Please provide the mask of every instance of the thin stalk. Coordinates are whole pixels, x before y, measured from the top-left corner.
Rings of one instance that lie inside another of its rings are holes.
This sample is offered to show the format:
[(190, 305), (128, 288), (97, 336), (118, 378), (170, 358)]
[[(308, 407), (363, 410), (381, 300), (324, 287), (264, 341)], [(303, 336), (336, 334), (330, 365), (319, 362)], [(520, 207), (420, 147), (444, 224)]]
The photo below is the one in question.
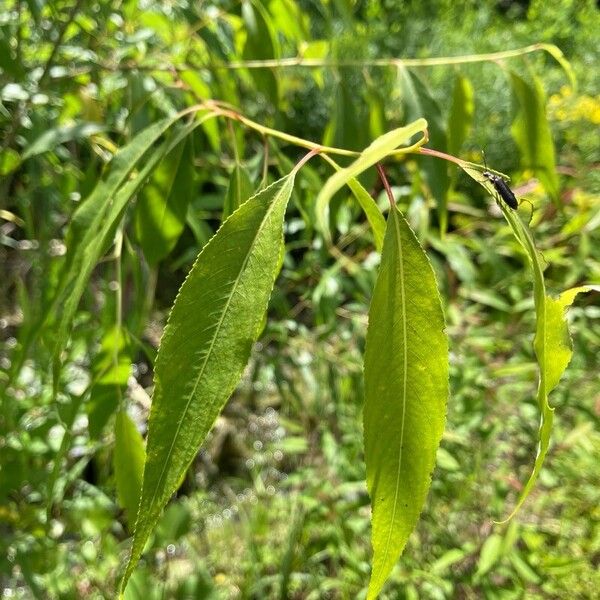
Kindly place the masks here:
[(314, 156), (318, 154), (322, 151), (321, 148), (314, 148), (303, 157), (296, 165), (292, 171), (296, 172), (307, 162)]
[(304, 147), (310, 150), (316, 150), (327, 153), (355, 157), (359, 156), (360, 153), (353, 151), (333, 147), (323, 146), (296, 136), (290, 135), (285, 133), (260, 124), (248, 118), (233, 110), (224, 108), (219, 103), (212, 101), (208, 101), (203, 104), (208, 108), (210, 108), (217, 114), (240, 122), (248, 127), (257, 131), (264, 135), (278, 138), (298, 146)]
[(446, 153), (429, 148), (424, 147), (420, 147), (417, 151), (418, 153), (435, 157), (450, 161), (462, 167), (466, 162)]
[[(524, 47), (498, 52), (466, 55), (423, 58), (400, 58), (396, 57), (373, 59), (354, 59), (306, 58), (301, 56), (277, 59), (234, 61), (223, 63), (211, 61), (210, 65), (201, 65), (181, 63), (177, 65), (121, 64), (91, 63), (93, 67), (109, 71), (137, 70), (162, 72), (167, 71), (182, 72), (201, 68), (233, 70), (244, 69), (303, 68), (330, 68), (353, 67), (359, 68), (378, 67), (427, 67), (498, 61), (520, 57), (540, 51), (546, 51), (556, 58), (557, 48), (551, 44), (538, 43)], [(84, 70), (89, 63), (75, 67)]]
[[(322, 145), (299, 137), (287, 134), (283, 132), (260, 124), (244, 116), (229, 105), (220, 101), (212, 100), (207, 100), (187, 110), (188, 112), (202, 108), (213, 111), (214, 114), (236, 120), (255, 130), (265, 136), (271, 136), (288, 142), (292, 144), (312, 150), (317, 150), (322, 153), (354, 157), (360, 157), (360, 152), (334, 147)], [(425, 136), (416, 143), (409, 147), (404, 147), (393, 152), (388, 156), (399, 156), (414, 152), (429, 140), (426, 131)]]
[(385, 189), (390, 204), (390, 208), (393, 210), (395, 207), (395, 200), (390, 186), (386, 176), (384, 168), (381, 164), (377, 163), (376, 166), (381, 180)]
[(353, 59), (347, 60), (305, 58), (301, 56), (289, 58), (277, 59), (234, 61), (227, 63), (213, 63), (213, 67), (224, 69), (247, 69), (293, 67), (306, 67), (310, 68), (327, 67), (383, 67), (394, 66), (417, 67), (436, 66), (471, 63), (495, 61), (518, 57), (539, 51), (547, 51), (548, 44), (539, 43), (517, 49), (490, 53), (466, 55), (450, 57), (408, 58)]

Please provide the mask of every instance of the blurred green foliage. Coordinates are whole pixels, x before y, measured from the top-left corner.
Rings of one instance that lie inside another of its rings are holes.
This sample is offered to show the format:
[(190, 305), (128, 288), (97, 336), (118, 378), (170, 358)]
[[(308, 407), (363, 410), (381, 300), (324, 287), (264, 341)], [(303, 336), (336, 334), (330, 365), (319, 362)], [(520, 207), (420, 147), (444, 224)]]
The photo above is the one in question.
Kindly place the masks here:
[[(234, 203), (230, 173), (242, 168), (253, 188), (286, 172), (300, 154), (297, 148), (266, 140), (237, 124), (206, 123), (180, 152), (193, 155), (193, 189), (185, 216), (177, 206), (173, 231), (158, 248), (150, 243), (151, 229), (135, 211), (153, 198), (148, 186), (124, 227), (119, 262), (111, 249), (94, 271), (76, 315), (55, 402), (51, 374), (52, 333), (40, 329), (65, 256), (64, 233), (74, 211), (93, 188), (113, 152), (150, 124), (202, 99), (214, 98), (233, 103), (244, 115), (293, 135), (356, 150), (407, 117), (394, 68), (225, 69), (226, 62), (296, 56), (350, 60), (390, 57), (425, 58), (502, 51), (541, 42), (557, 44), (573, 67), (578, 87), (574, 89), (557, 63), (543, 51), (500, 65), (488, 62), (417, 69), (443, 124), (451, 113), (451, 104), (457, 73), (471, 82), (474, 107), (459, 155), (479, 162), (482, 148), (490, 165), (513, 176), (513, 186), (535, 206), (531, 224), (545, 259), (548, 288), (554, 293), (585, 281), (600, 282), (600, 143), (600, 99), (596, 73), (600, 12), (593, 1), (524, 2), (266, 1), (139, 3), (4, 0), (0, 23), (0, 583), (6, 598), (110, 598), (127, 548), (130, 524), (116, 491), (114, 421), (119, 389), (135, 424), (143, 431), (148, 410), (153, 360), (166, 314), (195, 256), (220, 223), (224, 202)], [(331, 206), (332, 247), (315, 228), (314, 201), (329, 170), (313, 162), (302, 170), (286, 220), (287, 251), (264, 331), (241, 384), (162, 519), (126, 598), (359, 598), (365, 596), (370, 567), (369, 518), (361, 439), (362, 359), (367, 310), (378, 262), (368, 224), (348, 194), (338, 194)], [(570, 312), (575, 357), (551, 402), (558, 408), (554, 444), (536, 490), (514, 523), (500, 528), (491, 521), (505, 517), (530, 469), (537, 429), (532, 299), (526, 263), (511, 234), (473, 182), (450, 170), (447, 235), (442, 238), (425, 166), (411, 161), (390, 164), (388, 171), (399, 205), (430, 254), (443, 293), (451, 342), (451, 397), (445, 434), (426, 510), (383, 596), (389, 598), (594, 598), (600, 584), (599, 435), (600, 399), (598, 300), (583, 297)], [(544, 86), (561, 188), (555, 205), (523, 165), (510, 129), (517, 111), (504, 69), (508, 65), (528, 79), (534, 73)], [(379, 185), (367, 175), (362, 182), (378, 198)], [(110, 361), (115, 344), (119, 349), (118, 365)], [(121, 306), (123, 330), (114, 327)], [(169, 177), (154, 176), (155, 189)]]

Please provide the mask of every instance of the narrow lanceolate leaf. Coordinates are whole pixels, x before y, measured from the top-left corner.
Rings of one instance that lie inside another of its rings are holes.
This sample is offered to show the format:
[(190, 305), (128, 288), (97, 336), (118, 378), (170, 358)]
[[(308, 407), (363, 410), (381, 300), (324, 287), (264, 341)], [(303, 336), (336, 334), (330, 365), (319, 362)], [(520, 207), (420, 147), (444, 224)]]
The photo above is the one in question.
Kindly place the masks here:
[(107, 225), (106, 216), (118, 191), (126, 181), (137, 163), (163, 133), (177, 120), (170, 117), (152, 125), (140, 133), (114, 156), (108, 168), (108, 175), (98, 183), (93, 192), (76, 211), (67, 233), (67, 254), (65, 264), (54, 301), (48, 313), (50, 319), (57, 319), (59, 323), (58, 329), (54, 331), (55, 356), (59, 355), (65, 343), (70, 323), (84, 289), (86, 281), (100, 256), (101, 250), (101, 229)]
[(448, 154), (458, 156), (470, 130), (473, 121), (474, 109), (474, 92), (472, 82), (466, 77), (460, 74), (455, 77), (452, 99), (448, 121)]
[(346, 182), (353, 195), (360, 205), (365, 214), (373, 232), (376, 248), (380, 253), (382, 250), (385, 231), (385, 220), (376, 202), (367, 191), (360, 183), (357, 179), (353, 178)]
[[(577, 287), (564, 292), (557, 298), (547, 295), (544, 280), (542, 259), (529, 229), (522, 221), (516, 211), (510, 210), (502, 201), (498, 203), (516, 238), (524, 249), (533, 271), (534, 300), (536, 315), (536, 332), (534, 342), (534, 348), (539, 368), (537, 400), (541, 416), (540, 420), (538, 448), (532, 472), (520, 495), (512, 512), (503, 522), (510, 520), (518, 511), (529, 495), (539, 475), (549, 448), (555, 409), (549, 405), (549, 394), (556, 387), (572, 356), (572, 346), (565, 315), (568, 308), (573, 302), (578, 293), (592, 291), (600, 291), (600, 286), (590, 285)], [(494, 195), (496, 194), (488, 180), (482, 180), (479, 172), (465, 164), (462, 169)]]
[[(354, 197), (358, 202), (366, 216), (373, 233), (376, 249), (381, 253), (386, 225), (385, 219), (376, 202), (365, 188), (360, 183), (357, 179), (351, 178), (346, 182)], [(338, 172), (342, 168), (326, 154), (321, 156), (334, 167)], [(329, 228), (325, 234), (329, 234)]]
[(132, 420), (125, 411), (120, 410), (117, 414), (115, 422), (115, 444), (113, 458), (117, 496), (121, 507), (125, 509), (128, 523), (132, 527), (135, 521), (141, 492), (143, 468), (145, 459), (145, 451), (142, 437)]
[(397, 208), (391, 210), (388, 219), (379, 273), (370, 307), (364, 366), (365, 386), (364, 428), (367, 483), (372, 505), (372, 541), (374, 556), (368, 599), (376, 598), (393, 568), (417, 522), (429, 489), (437, 450), (443, 433), (448, 392), (448, 347), (440, 298), (433, 271), (425, 253)]
[(85, 237), (89, 230), (90, 226), (95, 224), (94, 218), (98, 220), (102, 218), (110, 205), (113, 197), (119, 189), (127, 180), (139, 161), (167, 129), (173, 125), (177, 119), (172, 117), (160, 121), (143, 130), (134, 137), (132, 141), (118, 151), (112, 159), (107, 168), (107, 174), (96, 186), (89, 197), (85, 199), (74, 215), (67, 234), (68, 251), (67, 264), (75, 258), (74, 254), (79, 247), (88, 243), (89, 239)]
[[(539, 375), (537, 399), (541, 414), (539, 433), (539, 444), (533, 470), (521, 493), (514, 509), (506, 520), (514, 516), (530, 493), (539, 475), (549, 447), (551, 436), (554, 413), (554, 408), (550, 406), (548, 397), (550, 393), (558, 384), (572, 357), (572, 344), (566, 318), (566, 312), (580, 292), (600, 291), (600, 286), (582, 286), (565, 291), (556, 298), (544, 294), (543, 299), (538, 299), (539, 291), (539, 284), (534, 282), (536, 299), (536, 333), (534, 341), (534, 347), (539, 367)], [(537, 252), (532, 247), (528, 252), (531, 260), (537, 260)], [(524, 224), (521, 224), (527, 236), (531, 239), (531, 235)], [(534, 273), (539, 269), (534, 266)]]
[(193, 178), (194, 172), (192, 143), (190, 137), (182, 142), (165, 156), (138, 197), (134, 218), (134, 225), (136, 236), (149, 263), (154, 266), (172, 251), (184, 228), (188, 206), (193, 194)]
[(539, 179), (549, 195), (554, 201), (558, 201), (560, 184), (556, 170), (554, 145), (550, 128), (546, 115), (545, 94), (540, 80), (533, 76), (531, 85), (512, 71), (510, 77), (511, 84), (519, 109), (515, 119), (511, 126), (511, 132), (521, 154), (521, 164), (524, 169), (531, 169)]
[[(439, 151), (446, 152), (448, 147), (448, 136), (442, 116), (442, 111), (425, 82), (413, 72), (402, 67), (398, 68), (398, 82), (401, 90), (406, 120), (413, 120), (422, 117), (427, 119), (430, 145)], [(447, 216), (447, 199), (450, 181), (446, 162), (426, 156), (419, 156), (417, 160), (425, 176), (428, 187), (437, 204), (440, 221), (441, 232), (445, 232)]]
[(155, 388), (149, 422), (147, 453), (141, 499), (130, 558), (121, 586), (123, 591), (162, 509), (176, 489), (223, 406), (239, 381), (262, 322), (278, 269), (283, 233), (283, 218), (293, 185), (294, 176), (292, 172), (248, 200), (226, 221), (201, 252), (176, 298), (160, 346), (155, 366)]
[(369, 130), (365, 125), (368, 121), (368, 116), (366, 108), (362, 102), (356, 102), (356, 84), (355, 75), (350, 75), (347, 69), (339, 69), (339, 76), (340, 80), (336, 88), (336, 94), (330, 120), (325, 129), (323, 140), (323, 145), (334, 146), (354, 150), (359, 150), (367, 144)]
[[(496, 201), (501, 207), (505, 207), (505, 203), (501, 198), (491, 181), (482, 174), (484, 170), (482, 166), (477, 164), (461, 160), (457, 162), (464, 172), (468, 174), (473, 179), (488, 191), (488, 192)], [(506, 181), (509, 181), (509, 177), (505, 174), (487, 167), (486, 170), (500, 177)]]
[(222, 220), (224, 221), (244, 202), (251, 196), (254, 189), (249, 175), (246, 169), (237, 162), (232, 172), (224, 202), (223, 209)]
[(421, 118), (404, 127), (398, 128), (386, 133), (375, 140), (368, 146), (352, 164), (345, 168), (339, 170), (327, 180), (316, 200), (316, 213), (318, 225), (323, 233), (328, 231), (328, 208), (329, 202), (335, 193), (345, 185), (349, 180), (358, 176), (364, 171), (394, 152), (409, 152), (423, 144), (425, 140), (424, 136), (413, 145), (399, 149), (398, 148), (408, 143), (411, 138), (419, 133), (424, 133), (427, 128), (427, 121)]
[[(580, 292), (600, 291), (600, 286), (581, 286), (562, 293), (556, 298), (546, 295), (541, 296), (538, 283), (534, 280), (536, 316), (536, 333), (534, 341), (534, 347), (539, 368), (537, 400), (541, 415), (537, 454), (532, 472), (521, 492), (513, 510), (503, 522), (510, 520), (519, 510), (531, 492), (540, 473), (550, 445), (554, 414), (554, 408), (549, 405), (549, 394), (558, 384), (572, 357), (572, 344), (566, 318), (566, 312)], [(527, 252), (531, 259), (534, 248)], [(531, 235), (527, 229), (526, 234), (530, 239)], [(538, 269), (534, 264), (534, 274)], [(526, 227), (523, 223), (521, 227)]]
[(573, 68), (570, 63), (565, 57), (562, 51), (554, 44), (540, 44), (540, 47), (551, 55), (560, 65), (567, 76), (574, 92), (576, 92), (577, 86), (576, 77)]
[[(280, 51), (277, 37), (275, 33), (270, 14), (261, 3), (248, 0), (242, 0), (241, 11), (246, 33), (246, 40), (243, 50), (243, 58), (246, 60), (278, 58)], [(267, 69), (250, 69), (250, 75), (254, 80), (259, 91), (265, 94), (275, 106), (278, 98), (278, 80), (275, 72)]]
[[(117, 227), (129, 202), (164, 156), (182, 141), (204, 120), (213, 116), (209, 114), (181, 129), (155, 149), (149, 149), (156, 141), (180, 116), (168, 119), (146, 129), (116, 155), (111, 164), (111, 170), (106, 179), (99, 183), (91, 195), (75, 213), (67, 235), (67, 256), (56, 295), (48, 311), (48, 319), (56, 325), (52, 329), (54, 346), (55, 368), (59, 363), (59, 356), (67, 341), (70, 325), (90, 275), (98, 261), (111, 244)], [(138, 162), (149, 151), (149, 156), (135, 177), (129, 177)]]

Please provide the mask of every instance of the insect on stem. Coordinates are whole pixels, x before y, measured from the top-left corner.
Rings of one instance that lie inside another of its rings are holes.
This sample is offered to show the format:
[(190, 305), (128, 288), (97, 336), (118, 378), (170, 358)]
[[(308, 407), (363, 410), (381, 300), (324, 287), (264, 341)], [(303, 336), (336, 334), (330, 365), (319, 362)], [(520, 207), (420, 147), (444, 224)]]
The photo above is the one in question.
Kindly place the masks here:
[(482, 150), (482, 153), (486, 170), (482, 174), (493, 186), (496, 191), (507, 205), (512, 209), (515, 210), (519, 207), (518, 201), (514, 194), (503, 178), (487, 170), (487, 164), (485, 159), (485, 155)]

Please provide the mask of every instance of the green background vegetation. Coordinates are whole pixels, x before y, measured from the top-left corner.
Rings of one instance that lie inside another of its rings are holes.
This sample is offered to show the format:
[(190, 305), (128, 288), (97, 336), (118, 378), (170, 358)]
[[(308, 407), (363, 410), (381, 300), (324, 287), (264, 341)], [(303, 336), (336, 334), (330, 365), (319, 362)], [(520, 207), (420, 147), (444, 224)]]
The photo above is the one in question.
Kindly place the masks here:
[[(512, 186), (534, 206), (531, 227), (548, 266), (545, 275), (550, 293), (600, 279), (600, 99), (597, 82), (599, 11), (594, 2), (363, 2), (306, 0), (301, 2), (83, 2), (3, 0), (0, 22), (0, 586), (18, 598), (110, 598), (128, 548), (133, 500), (123, 496), (115, 477), (115, 428), (130, 424), (114, 417), (121, 397), (137, 427), (144, 433), (150, 399), (153, 361), (168, 310), (193, 261), (234, 201), (236, 184), (250, 190), (289, 171), (304, 151), (223, 120), (200, 129), (131, 205), (119, 237), (120, 259), (111, 245), (91, 277), (71, 328), (56, 403), (52, 387), (52, 327), (40, 328), (65, 255), (65, 229), (79, 203), (88, 196), (113, 152), (149, 125), (202, 99), (222, 99), (259, 123), (314, 141), (359, 151), (380, 134), (413, 118), (403, 103), (395, 68), (358, 66), (253, 70), (223, 66), (245, 60), (303, 56), (345, 62), (388, 57), (421, 58), (504, 51), (537, 43), (557, 44), (573, 68), (577, 88), (548, 53), (538, 52), (508, 61), (418, 68), (443, 129), (464, 121), (450, 111), (457, 73), (470, 80), (475, 111), (458, 156), (478, 162), (483, 148), (489, 165), (512, 176)], [(369, 514), (362, 448), (363, 355), (367, 313), (378, 264), (373, 238), (362, 212), (344, 191), (331, 205), (332, 247), (315, 226), (314, 199), (332, 170), (315, 160), (300, 172), (286, 219), (286, 256), (270, 304), (269, 317), (241, 383), (162, 518), (125, 598), (361, 598), (366, 594), (371, 562)], [(450, 345), (450, 398), (445, 432), (426, 509), (382, 596), (388, 598), (593, 598), (600, 586), (600, 473), (598, 469), (600, 400), (598, 299), (592, 295), (580, 298), (569, 314), (576, 354), (550, 402), (557, 407), (553, 444), (536, 488), (515, 520), (505, 527), (493, 524), (507, 515), (531, 469), (538, 427), (531, 280), (525, 258), (485, 192), (451, 166), (447, 235), (443, 236), (423, 162), (391, 162), (386, 169), (400, 206), (431, 258), (443, 294)], [(555, 203), (535, 180), (510, 132), (517, 109), (506, 68), (543, 82), (561, 187)], [(169, 173), (181, 172), (166, 235), (154, 230), (147, 208), (170, 187)], [(362, 182), (385, 205), (379, 184), (370, 172)]]

